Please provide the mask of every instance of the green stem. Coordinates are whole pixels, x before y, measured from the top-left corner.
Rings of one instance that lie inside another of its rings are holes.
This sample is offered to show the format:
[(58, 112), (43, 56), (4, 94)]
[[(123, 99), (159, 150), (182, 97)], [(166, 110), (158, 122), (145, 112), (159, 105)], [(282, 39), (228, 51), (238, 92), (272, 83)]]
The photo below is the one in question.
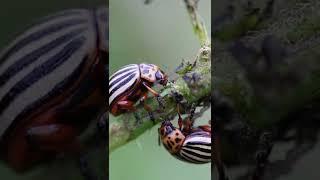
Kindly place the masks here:
[(202, 19), (197, 10), (198, 0), (184, 0), (186, 7), (187, 10), (190, 17), (193, 28), (194, 31), (198, 38), (199, 38), (200, 44), (202, 46), (210, 44), (210, 39), (207, 33), (207, 31), (204, 23)]

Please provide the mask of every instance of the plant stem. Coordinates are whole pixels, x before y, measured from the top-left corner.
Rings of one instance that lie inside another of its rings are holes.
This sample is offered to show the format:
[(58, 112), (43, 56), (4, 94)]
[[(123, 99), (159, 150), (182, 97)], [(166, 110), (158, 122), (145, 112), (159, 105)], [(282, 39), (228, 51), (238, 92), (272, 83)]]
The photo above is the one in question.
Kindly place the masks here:
[(184, 2), (186, 6), (186, 8), (190, 17), (193, 28), (194, 31), (198, 38), (199, 38), (200, 44), (202, 46), (210, 44), (210, 39), (207, 33), (207, 31), (204, 23), (202, 19), (197, 10), (198, 0), (184, 0)]

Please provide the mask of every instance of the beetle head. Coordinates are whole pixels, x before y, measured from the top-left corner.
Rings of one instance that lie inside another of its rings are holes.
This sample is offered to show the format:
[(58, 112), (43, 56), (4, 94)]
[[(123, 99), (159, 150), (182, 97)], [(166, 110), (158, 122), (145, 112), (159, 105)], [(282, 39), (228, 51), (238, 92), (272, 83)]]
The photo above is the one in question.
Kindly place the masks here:
[(148, 81), (149, 82), (154, 83), (158, 83), (164, 86), (167, 84), (168, 79), (166, 74), (157, 66), (153, 64), (151, 64), (141, 63), (139, 66), (141, 74), (141, 78), (142, 78)]
[(182, 145), (184, 141), (185, 137), (181, 131), (177, 128), (175, 128), (169, 120), (165, 120), (167, 121), (162, 122), (161, 126), (159, 129), (159, 135), (162, 142), (168, 151), (173, 154), (177, 153)]
[(176, 129), (169, 120), (164, 120), (166, 121), (163, 121), (160, 128), (159, 129), (159, 134), (161, 137), (162, 138), (168, 135), (174, 131)]
[(156, 77), (156, 81), (160, 84), (164, 86), (167, 84), (168, 78), (166, 74), (160, 69), (156, 72), (155, 77)]

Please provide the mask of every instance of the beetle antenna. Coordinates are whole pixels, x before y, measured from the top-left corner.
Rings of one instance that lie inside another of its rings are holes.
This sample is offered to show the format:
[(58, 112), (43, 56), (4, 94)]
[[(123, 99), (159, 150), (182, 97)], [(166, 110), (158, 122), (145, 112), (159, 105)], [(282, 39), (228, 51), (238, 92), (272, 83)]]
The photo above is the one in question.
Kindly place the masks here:
[(191, 122), (192, 127), (194, 123), (194, 119), (193, 118), (195, 114), (196, 107), (197, 107), (195, 103), (194, 102), (191, 106), (190, 115), (189, 114), (189, 119)]
[(160, 132), (160, 128), (158, 128), (158, 145), (161, 146), (161, 141)]
[(174, 80), (178, 78), (173, 78), (175, 79), (172, 78), (176, 73), (170, 70), (170, 69), (167, 65), (163, 64), (161, 64), (163, 68), (164, 71), (165, 69), (165, 72), (170, 72), (166, 74), (169, 76), (167, 77), (172, 77), (170, 78)]

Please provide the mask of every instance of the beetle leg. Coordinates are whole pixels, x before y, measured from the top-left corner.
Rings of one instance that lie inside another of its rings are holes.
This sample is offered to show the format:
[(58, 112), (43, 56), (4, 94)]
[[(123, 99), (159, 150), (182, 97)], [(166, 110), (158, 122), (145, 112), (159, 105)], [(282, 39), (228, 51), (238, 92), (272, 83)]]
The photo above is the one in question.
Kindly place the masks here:
[(142, 83), (148, 90), (149, 91), (156, 97), (160, 95), (159, 94), (145, 83), (146, 82), (142, 82)]
[(212, 133), (211, 132), (211, 128), (212, 128), (211, 124), (211, 120), (210, 119), (208, 123), (210, 124), (206, 125), (201, 125), (198, 127), (204, 131)]
[(155, 125), (155, 120), (154, 116), (152, 112), (152, 108), (148, 105), (145, 103), (146, 98), (147, 100), (148, 95), (149, 94), (145, 93), (140, 100), (140, 103), (143, 104), (144, 108), (148, 113), (150, 118), (153, 122)]
[(114, 106), (113, 105), (110, 111), (114, 116), (116, 116), (124, 112), (129, 111), (134, 111), (136, 110), (134, 106), (134, 102), (125, 100), (117, 102)]
[(195, 112), (196, 108), (197, 107), (193, 104), (191, 108), (189, 118), (190, 123), (190, 127), (191, 129), (194, 125), (194, 119), (193, 119)]
[(180, 131), (182, 131), (183, 120), (182, 119), (180, 111), (180, 106), (178, 103), (177, 105), (178, 119), (178, 123)]
[(192, 129), (194, 125), (193, 115), (194, 117), (196, 107), (194, 106), (192, 106), (189, 116), (184, 122), (184, 126), (183, 130), (185, 133), (189, 133)]
[(207, 125), (202, 125), (198, 127), (200, 128), (204, 131), (212, 133), (211, 132), (211, 126)]
[(148, 91), (152, 93), (155, 98), (156, 96), (156, 98), (158, 102), (160, 107), (163, 109), (165, 108), (163, 100), (159, 94), (160, 93), (158, 93), (150, 87), (144, 82), (142, 83), (148, 90)]
[(118, 109), (123, 110), (135, 111), (136, 109), (134, 106), (134, 102), (130, 101), (126, 101), (128, 100), (124, 101), (121, 101), (117, 102), (117, 105)]
[(78, 133), (72, 126), (70, 126), (62, 124), (51, 124), (49, 125), (45, 125), (32, 127), (27, 130), (27, 132), (26, 137), (28, 142), (33, 148), (37, 148), (41, 150), (57, 152), (59, 152), (62, 150), (68, 150), (75, 151), (73, 150), (79, 151), (79, 146), (78, 142), (75, 142), (74, 140)]

